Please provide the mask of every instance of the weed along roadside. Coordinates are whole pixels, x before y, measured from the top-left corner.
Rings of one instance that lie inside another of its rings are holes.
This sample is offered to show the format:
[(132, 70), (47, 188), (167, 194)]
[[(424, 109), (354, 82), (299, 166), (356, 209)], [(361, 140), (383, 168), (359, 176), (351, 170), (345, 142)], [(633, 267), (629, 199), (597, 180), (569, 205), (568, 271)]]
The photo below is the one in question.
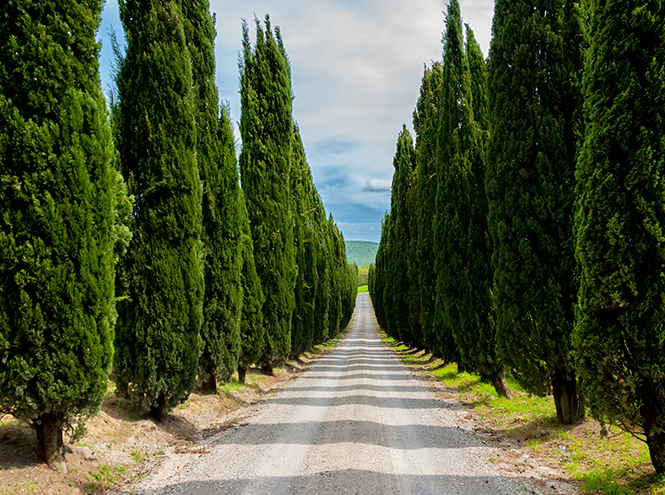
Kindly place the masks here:
[(486, 383), (477, 375), (458, 371), (456, 363), (446, 364), (421, 350), (412, 349), (383, 334), (381, 340), (433, 390), (440, 399), (457, 399), (465, 408), (459, 426), (474, 433), (482, 442), (499, 450), (489, 459), (500, 473), (510, 476), (531, 478), (536, 486), (562, 493), (562, 486), (567, 485), (576, 492), (614, 495), (645, 494), (665, 494), (665, 479), (657, 477), (651, 463), (646, 443), (615, 427), (605, 427), (595, 420), (589, 418), (574, 425), (562, 425), (557, 422), (556, 410), (551, 397), (538, 397), (524, 392), (517, 383), (508, 377), (508, 384), (514, 395), (513, 400), (498, 397), (490, 382)]
[(317, 346), (294, 362), (289, 361), (283, 368), (275, 368), (272, 377), (253, 367), (248, 369), (245, 384), (238, 383), (236, 375), (230, 383), (218, 387), (217, 394), (193, 393), (159, 424), (134, 413), (125, 399), (117, 397), (112, 382), (99, 415), (86, 422), (87, 432), (80, 440), (69, 446), (67, 456), (68, 473), (64, 474), (49, 468), (34, 456), (34, 433), (30, 427), (7, 415), (0, 418), (0, 495), (39, 494), (65, 495), (74, 494), (100, 494), (116, 488), (129, 486), (150, 474), (167, 456), (183, 454), (203, 455), (207, 450), (197, 444), (202, 440), (224, 429), (233, 428), (251, 415), (259, 404), (269, 398), (286, 382), (299, 376), (314, 362), (334, 348), (346, 335), (342, 335)]

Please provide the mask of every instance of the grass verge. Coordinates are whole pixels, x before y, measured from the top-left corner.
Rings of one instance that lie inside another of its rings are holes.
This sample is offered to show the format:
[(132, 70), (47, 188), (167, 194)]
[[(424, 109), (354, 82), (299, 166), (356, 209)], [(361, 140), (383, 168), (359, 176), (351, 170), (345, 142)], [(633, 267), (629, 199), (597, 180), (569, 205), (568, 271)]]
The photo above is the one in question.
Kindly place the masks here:
[(631, 435), (613, 427), (602, 428), (596, 420), (589, 418), (575, 425), (558, 425), (552, 397), (537, 397), (527, 393), (508, 376), (507, 381), (514, 395), (513, 401), (498, 397), (490, 383), (484, 383), (478, 375), (458, 371), (456, 363), (446, 364), (423, 351), (416, 352), (384, 335), (382, 339), (415, 372), (430, 382), (431, 386), (441, 398), (455, 398), (466, 407), (462, 417), (463, 427), (472, 430), (481, 441), (498, 449), (499, 455), (490, 458), (500, 472), (537, 480), (546, 493), (557, 493), (557, 485), (553, 484), (554, 479), (574, 485), (584, 494), (629, 495), (665, 495), (665, 477), (657, 476), (651, 464), (647, 445)]

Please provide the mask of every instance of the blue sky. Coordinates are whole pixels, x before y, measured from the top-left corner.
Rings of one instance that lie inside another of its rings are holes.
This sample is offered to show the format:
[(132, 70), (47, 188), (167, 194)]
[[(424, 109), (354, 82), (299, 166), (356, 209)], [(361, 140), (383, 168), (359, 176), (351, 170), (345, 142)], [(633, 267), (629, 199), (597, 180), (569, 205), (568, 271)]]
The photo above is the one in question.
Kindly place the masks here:
[[(250, 23), (250, 36), (254, 39), (254, 17), (261, 19), (269, 12), (273, 25), (280, 26), (292, 68), (292, 83), (295, 96), (293, 114), (299, 124), (312, 174), (327, 211), (331, 213), (347, 240), (379, 241), (381, 219), (389, 207), (395, 143), (404, 123), (411, 130), (412, 113), (418, 97), (423, 65), (442, 58), (441, 39), (447, 2), (443, 0), (282, 0), (275, 1), (233, 0), (211, 0), (211, 11), (216, 13), (216, 79), (221, 100), (229, 100), (233, 122), (240, 120), (239, 80), (237, 63), (242, 39), (241, 23), (244, 18)], [(460, 0), (463, 22), (471, 25), (485, 55), (489, 47), (494, 0)], [(109, 29), (113, 29), (122, 41), (122, 27), (119, 20), (117, 0), (107, 0), (98, 37), (102, 42), (100, 65), (103, 90), (110, 91), (112, 55), (109, 39)]]

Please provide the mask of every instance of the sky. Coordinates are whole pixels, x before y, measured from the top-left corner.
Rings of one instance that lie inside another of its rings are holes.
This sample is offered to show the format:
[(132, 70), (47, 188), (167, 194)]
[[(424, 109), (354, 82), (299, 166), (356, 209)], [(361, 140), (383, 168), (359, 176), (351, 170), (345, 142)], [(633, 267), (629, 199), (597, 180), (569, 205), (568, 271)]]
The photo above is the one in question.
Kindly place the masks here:
[[(442, 59), (442, 38), (447, 0), (211, 0), (211, 12), (216, 13), (216, 80), (221, 100), (229, 102), (239, 146), (240, 138), (237, 130), (240, 114), (238, 58), (242, 40), (242, 19), (250, 24), (250, 40), (255, 40), (254, 17), (262, 20), (268, 12), (273, 26), (279, 26), (291, 64), (294, 119), (298, 122), (314, 181), (327, 211), (331, 213), (346, 240), (379, 241), (382, 218), (390, 206), (390, 191), (396, 142), (404, 124), (412, 134), (412, 115), (418, 98), (424, 66)], [(107, 0), (98, 36), (101, 42), (100, 69), (104, 93), (111, 91), (113, 58), (109, 32), (114, 31), (122, 44), (123, 32), (119, 17), (117, 0)], [(463, 22), (470, 25), (485, 55), (489, 48), (494, 0), (460, 0)]]

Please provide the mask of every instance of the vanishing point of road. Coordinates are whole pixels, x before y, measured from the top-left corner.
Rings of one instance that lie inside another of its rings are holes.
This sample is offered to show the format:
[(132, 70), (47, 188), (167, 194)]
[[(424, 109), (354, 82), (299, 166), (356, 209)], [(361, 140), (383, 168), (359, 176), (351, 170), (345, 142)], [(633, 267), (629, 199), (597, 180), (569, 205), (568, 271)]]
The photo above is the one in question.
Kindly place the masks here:
[(205, 441), (206, 453), (178, 466), (168, 463), (136, 487), (136, 493), (151, 494), (357, 494), (428, 494), (491, 495), (524, 493), (524, 487), (514, 479), (498, 475), (484, 459), (484, 445), (471, 434), (454, 426), (459, 405), (438, 400), (392, 353), (379, 339), (373, 310), (367, 293), (360, 293), (358, 298), (351, 329), (346, 339), (299, 378), (291, 382), (271, 399), (265, 402), (245, 424), (216, 434)]

